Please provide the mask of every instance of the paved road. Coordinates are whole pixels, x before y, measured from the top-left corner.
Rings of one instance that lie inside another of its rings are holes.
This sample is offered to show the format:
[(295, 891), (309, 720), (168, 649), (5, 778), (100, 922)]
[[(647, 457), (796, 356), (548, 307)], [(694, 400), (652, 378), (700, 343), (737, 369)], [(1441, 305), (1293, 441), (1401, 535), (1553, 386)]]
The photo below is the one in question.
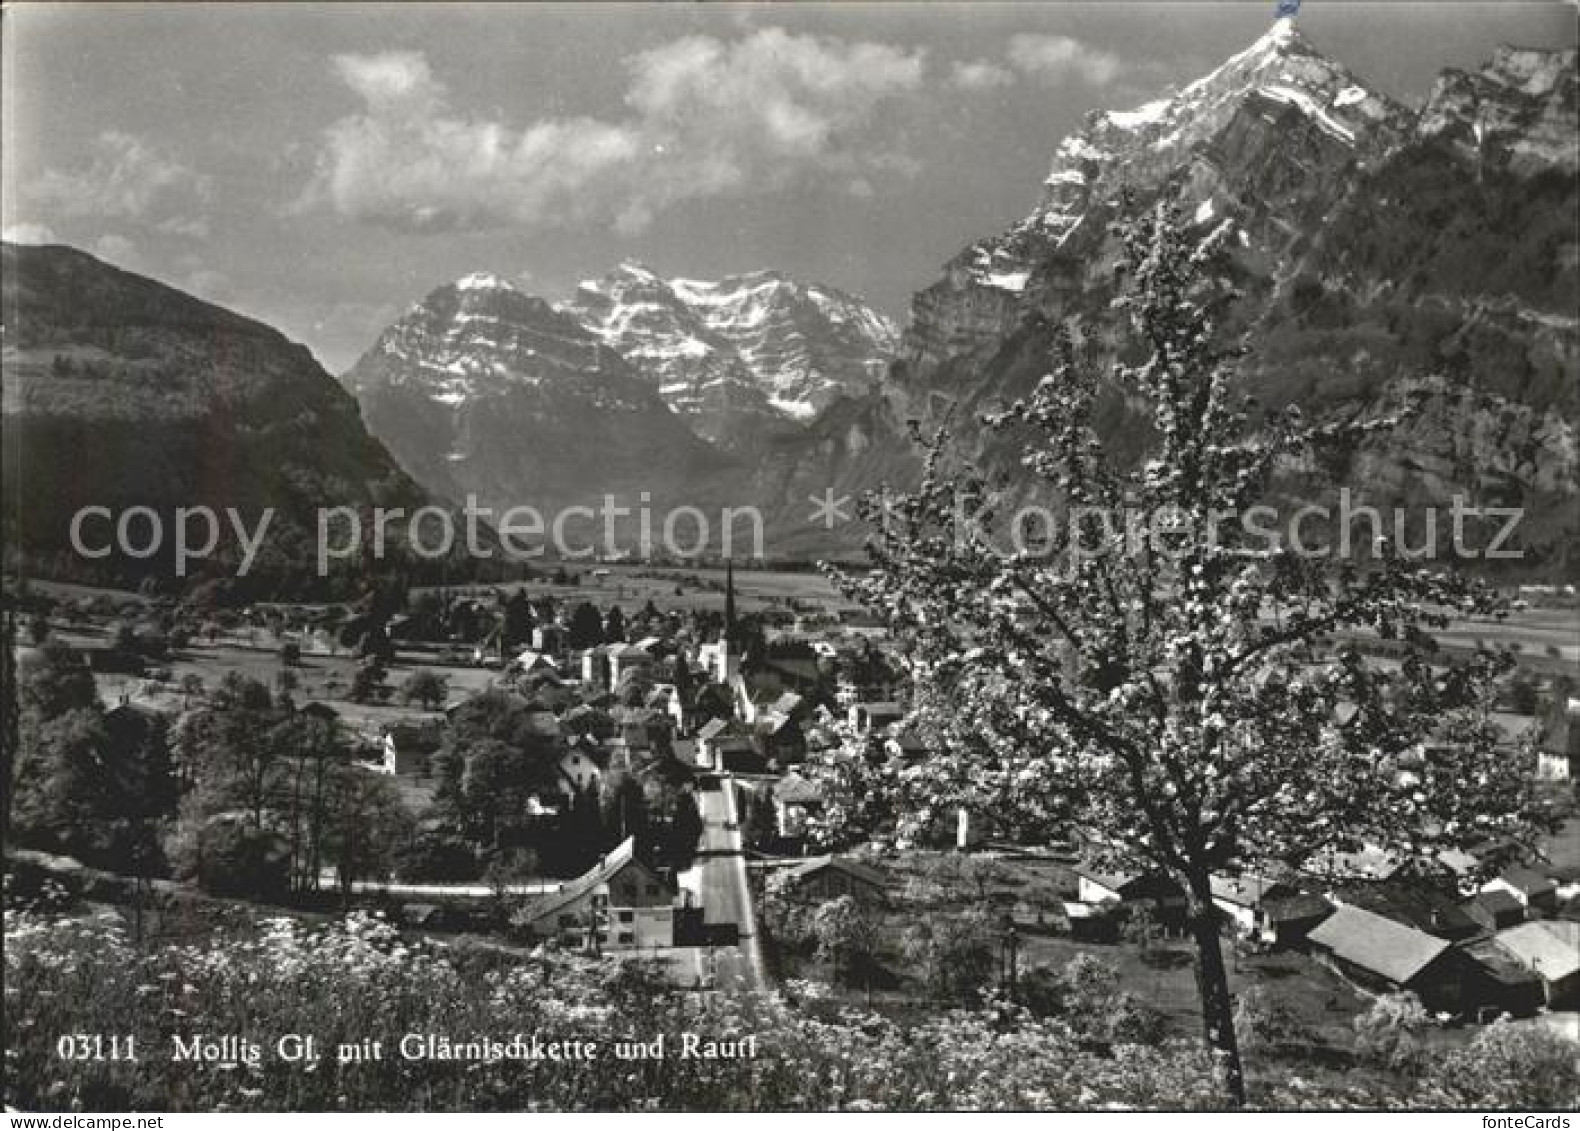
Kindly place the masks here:
[(705, 983), (722, 988), (758, 989), (768, 985), (748, 883), (745, 856), (734, 784), (727, 776), (717, 790), (698, 791), (697, 798), (704, 825), (698, 858), (693, 867), (679, 877), (680, 887), (692, 893), (704, 910), (705, 923), (734, 923), (739, 927), (739, 946), (695, 949), (692, 955), (693, 971)]

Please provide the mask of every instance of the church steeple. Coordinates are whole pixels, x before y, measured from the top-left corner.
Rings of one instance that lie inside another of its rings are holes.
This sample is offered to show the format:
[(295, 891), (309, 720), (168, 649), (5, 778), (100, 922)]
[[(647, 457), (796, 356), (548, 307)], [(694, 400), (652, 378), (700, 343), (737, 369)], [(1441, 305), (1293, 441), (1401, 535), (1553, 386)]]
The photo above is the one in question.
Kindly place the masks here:
[(725, 621), (723, 635), (723, 639), (726, 645), (733, 647), (738, 641), (734, 582), (733, 575), (733, 560), (727, 558), (726, 596), (724, 617)]

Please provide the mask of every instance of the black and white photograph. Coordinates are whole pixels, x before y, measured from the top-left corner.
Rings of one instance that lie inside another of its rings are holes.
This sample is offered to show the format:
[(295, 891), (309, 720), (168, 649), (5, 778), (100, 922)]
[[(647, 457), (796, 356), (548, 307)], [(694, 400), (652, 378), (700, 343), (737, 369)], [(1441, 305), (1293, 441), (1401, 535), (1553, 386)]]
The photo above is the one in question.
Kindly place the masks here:
[(1580, 8), (1574, 0), (1085, 0), (725, 3), (38, 2), (0, 7), (0, 747), (3, 751), (3, 1099), (8, 1127), (155, 1128), (224, 1113), (1059, 1113), (1081, 1127), (1124, 1113), (1442, 1113), (1457, 1126), (1569, 1129), (1580, 1098)]

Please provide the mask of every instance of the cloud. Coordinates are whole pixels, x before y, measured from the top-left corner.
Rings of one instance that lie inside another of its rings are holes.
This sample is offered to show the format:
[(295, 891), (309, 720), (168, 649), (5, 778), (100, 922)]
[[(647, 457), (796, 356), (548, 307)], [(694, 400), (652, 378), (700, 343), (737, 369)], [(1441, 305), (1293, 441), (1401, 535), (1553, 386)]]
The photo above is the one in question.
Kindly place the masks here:
[(29, 222), (18, 222), (5, 225), (0, 237), (7, 242), (38, 245), (58, 242), (58, 238), (53, 230), (46, 225)]
[(830, 183), (857, 184), (864, 174), (902, 175), (910, 165), (883, 143), (876, 124), (885, 100), (922, 86), (925, 54), (876, 43), (856, 43), (794, 35), (769, 27), (730, 41), (692, 35), (637, 54), (627, 60), (626, 114), (613, 121), (584, 117), (544, 118), (521, 126), (457, 111), (422, 55), (410, 52), (336, 56), (334, 72), (363, 101), (361, 109), (329, 126), (303, 205), (327, 204), (343, 216), (403, 230), (447, 230), (608, 220), (627, 232), (640, 230), (660, 212), (683, 201), (777, 191), (814, 175)]
[(87, 167), (75, 171), (47, 170), (25, 192), (40, 209), (64, 217), (139, 221), (161, 225), (175, 225), (168, 230), (190, 235), (194, 225), (205, 225), (201, 215), (212, 194), (212, 181), (131, 134), (109, 129), (95, 138)]
[(950, 72), (950, 85), (963, 90), (986, 90), (1011, 85), (1015, 80), (1015, 74), (1010, 70), (991, 61), (979, 59), (967, 62), (957, 61), (952, 64)]
[(1070, 37), (1038, 34), (1018, 34), (1011, 37), (1007, 50), (1007, 58), (1013, 67), (1027, 77), (1046, 83), (1065, 81), (1074, 78), (1096, 85), (1105, 85), (1121, 73), (1124, 64), (1116, 55), (1092, 47)]
[(373, 108), (402, 108), (417, 104), (436, 104), (443, 95), (442, 88), (433, 77), (425, 57), (419, 52), (397, 52), (369, 55), (337, 55), (332, 62), (337, 75)]

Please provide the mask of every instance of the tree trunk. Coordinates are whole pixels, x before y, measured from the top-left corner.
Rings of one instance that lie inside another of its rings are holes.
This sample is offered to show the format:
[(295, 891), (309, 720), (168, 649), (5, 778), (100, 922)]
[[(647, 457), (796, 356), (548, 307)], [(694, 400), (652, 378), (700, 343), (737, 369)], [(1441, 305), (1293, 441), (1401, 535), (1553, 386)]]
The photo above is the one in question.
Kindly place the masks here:
[(1222, 1085), (1233, 1106), (1240, 1107), (1245, 1103), (1244, 1077), (1234, 1026), (1233, 1005), (1223, 953), (1219, 923), (1211, 897), (1210, 879), (1205, 875), (1191, 878), (1189, 889), (1189, 926), (1197, 948), (1196, 974), (1206, 1041), (1214, 1057), (1216, 1069), (1221, 1073)]

